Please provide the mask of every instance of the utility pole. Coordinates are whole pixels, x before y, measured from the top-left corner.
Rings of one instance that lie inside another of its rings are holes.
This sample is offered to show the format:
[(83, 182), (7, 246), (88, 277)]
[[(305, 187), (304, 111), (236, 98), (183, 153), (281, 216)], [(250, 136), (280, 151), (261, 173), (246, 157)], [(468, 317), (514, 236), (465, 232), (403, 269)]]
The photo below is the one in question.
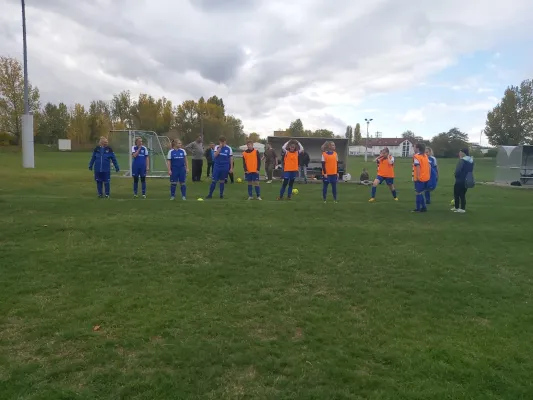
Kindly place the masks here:
[(365, 150), (365, 163), (367, 162), (368, 158), (368, 150), (369, 132), (369, 126), (370, 122), (374, 119), (370, 118), (365, 118), (365, 121), (367, 126)]
[(24, 78), (24, 113), (21, 120), (22, 130), (22, 142), (23, 164), (23, 168), (35, 168), (34, 151), (33, 116), (30, 112), (29, 107), (29, 89), (28, 78), (27, 55), (26, 23), (25, 0), (21, 0), (22, 12), (23, 38), (23, 56)]

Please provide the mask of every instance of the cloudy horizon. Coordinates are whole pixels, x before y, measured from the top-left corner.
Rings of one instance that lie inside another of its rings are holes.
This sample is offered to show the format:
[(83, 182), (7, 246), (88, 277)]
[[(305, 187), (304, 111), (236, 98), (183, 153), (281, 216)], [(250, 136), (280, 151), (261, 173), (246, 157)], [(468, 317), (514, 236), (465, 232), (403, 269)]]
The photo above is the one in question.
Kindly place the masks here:
[[(380, 131), (384, 137), (396, 137), (408, 129), (426, 138), (456, 126), (469, 134), (472, 141), (478, 141), (487, 113), (501, 98), (506, 87), (533, 77), (533, 5), (527, 0), (485, 0), (427, 2), (420, 0), (374, 0), (371, 4), (360, 0), (328, 2), (324, 0), (294, 0), (290, 3), (277, 0), (154, 0), (150, 1), (116, 0), (71, 1), (67, 0), (26, 1), (28, 30), (29, 73), (31, 82), (40, 88), (42, 102), (88, 103), (97, 99), (108, 100), (121, 90), (167, 97), (176, 105), (186, 100), (215, 95), (224, 99), (228, 112), (242, 119), (246, 132), (256, 132), (265, 137), (300, 117), (306, 129), (326, 128), (342, 135), (347, 125), (364, 124), (364, 118), (372, 118), (371, 132)], [(22, 59), (20, 0), (0, 0), (0, 54)]]

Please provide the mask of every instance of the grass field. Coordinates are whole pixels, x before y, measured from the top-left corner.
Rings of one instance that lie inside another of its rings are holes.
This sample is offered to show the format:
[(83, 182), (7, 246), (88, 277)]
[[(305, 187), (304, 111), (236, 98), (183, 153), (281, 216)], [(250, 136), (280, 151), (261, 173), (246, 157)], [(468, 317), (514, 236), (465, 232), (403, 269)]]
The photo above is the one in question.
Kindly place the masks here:
[[(193, 201), (206, 194), (208, 183), (188, 184), (190, 202), (169, 201), (167, 179), (148, 181), (148, 200), (132, 200), (130, 179), (112, 178), (112, 200), (97, 200), (91, 172), (87, 170), (89, 154), (38, 152), (35, 170), (22, 170), (20, 153), (0, 151), (0, 399), (265, 399), (533, 399), (533, 319), (532, 216), (533, 192), (479, 185), (469, 193), (468, 213), (461, 215), (449, 212), (455, 160), (440, 160), (441, 180), (428, 214), (410, 214), (414, 206), (409, 159), (397, 166), (399, 203), (393, 202), (385, 186), (378, 189), (378, 203), (367, 204), (369, 189), (345, 183), (339, 186), (339, 204), (322, 204), (320, 185), (299, 185), (300, 194), (291, 202), (275, 202), (280, 183), (262, 186), (264, 202), (246, 202), (246, 185), (228, 185), (225, 200)], [(493, 161), (481, 160), (476, 165), (477, 181), (492, 180)], [(351, 158), (349, 172), (358, 176), (363, 163)]]

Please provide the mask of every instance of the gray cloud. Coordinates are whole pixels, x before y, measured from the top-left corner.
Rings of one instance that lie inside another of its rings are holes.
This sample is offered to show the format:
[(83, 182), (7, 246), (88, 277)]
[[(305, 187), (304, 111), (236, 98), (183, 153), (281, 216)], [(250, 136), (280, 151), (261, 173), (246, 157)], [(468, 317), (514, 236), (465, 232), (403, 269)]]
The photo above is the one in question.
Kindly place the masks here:
[[(508, 0), (504, 7), (496, 0), (444, 0), (440, 2), (421, 0), (376, 0), (370, 3), (362, 0), (338, 0), (334, 3), (326, 0), (175, 0), (140, 1), (134, 0), (38, 0), (27, 5), (31, 80), (41, 88), (43, 100), (90, 102), (95, 96), (110, 98), (113, 93), (123, 89), (165, 95), (178, 102), (190, 97), (217, 95), (225, 98), (228, 110), (242, 117), (246, 124), (254, 125), (258, 121), (265, 126), (284, 126), (297, 117), (337, 129), (355, 116), (334, 115), (335, 104), (359, 104), (370, 92), (390, 93), (409, 86), (444, 67), (447, 62), (466, 52), (490, 46), (512, 35), (532, 33), (529, 0)], [(0, 54), (20, 56), (20, 3), (16, 0), (0, 0), (0, 35)]]

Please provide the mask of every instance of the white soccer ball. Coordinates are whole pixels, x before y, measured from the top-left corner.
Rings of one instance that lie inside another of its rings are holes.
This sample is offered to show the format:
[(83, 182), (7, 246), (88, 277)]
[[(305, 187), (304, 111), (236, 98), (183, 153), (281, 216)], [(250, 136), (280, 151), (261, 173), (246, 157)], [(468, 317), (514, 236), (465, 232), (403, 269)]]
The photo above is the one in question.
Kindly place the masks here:
[(345, 173), (343, 176), (343, 181), (346, 182), (350, 181), (351, 179), (351, 175), (349, 173)]

